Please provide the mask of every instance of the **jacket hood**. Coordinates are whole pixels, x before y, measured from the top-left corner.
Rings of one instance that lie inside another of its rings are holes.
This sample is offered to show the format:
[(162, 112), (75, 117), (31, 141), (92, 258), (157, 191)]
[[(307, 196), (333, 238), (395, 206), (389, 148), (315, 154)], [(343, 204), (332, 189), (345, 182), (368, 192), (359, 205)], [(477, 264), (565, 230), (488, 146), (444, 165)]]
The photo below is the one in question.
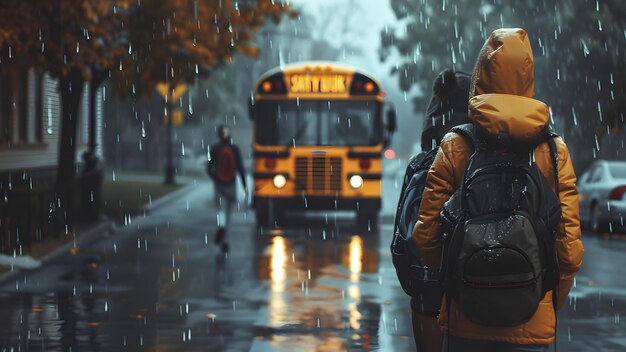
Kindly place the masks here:
[(470, 75), (466, 73), (458, 71), (456, 72), (450, 69), (446, 69), (437, 75), (433, 82), (432, 92), (432, 96), (427, 109), (426, 115), (429, 117), (436, 117), (452, 110), (454, 110), (466, 113), (467, 111), (470, 82)]
[(542, 132), (546, 131), (550, 117), (550, 111), (548, 106), (543, 102), (523, 96), (503, 94), (484, 94), (473, 97), (469, 102), (469, 109), (470, 119), (486, 133), (499, 139), (509, 139), (514, 141), (527, 142), (531, 141), (539, 137)]
[(530, 97), (534, 97), (534, 66), (532, 48), (526, 31), (519, 28), (502, 28), (494, 31), (485, 43), (479, 54), (476, 65), (473, 72), (470, 96), (493, 93), (516, 95)]

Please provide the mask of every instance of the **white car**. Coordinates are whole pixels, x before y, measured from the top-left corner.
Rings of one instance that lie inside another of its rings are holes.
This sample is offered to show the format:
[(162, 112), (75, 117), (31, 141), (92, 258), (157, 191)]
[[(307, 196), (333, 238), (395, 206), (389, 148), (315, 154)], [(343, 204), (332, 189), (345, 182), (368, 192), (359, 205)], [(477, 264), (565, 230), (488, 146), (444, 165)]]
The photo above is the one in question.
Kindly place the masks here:
[(582, 223), (588, 224), (592, 231), (613, 231), (624, 228), (624, 219), (626, 215), (626, 162), (598, 160), (591, 165), (579, 178), (577, 187), (580, 195), (580, 217)]

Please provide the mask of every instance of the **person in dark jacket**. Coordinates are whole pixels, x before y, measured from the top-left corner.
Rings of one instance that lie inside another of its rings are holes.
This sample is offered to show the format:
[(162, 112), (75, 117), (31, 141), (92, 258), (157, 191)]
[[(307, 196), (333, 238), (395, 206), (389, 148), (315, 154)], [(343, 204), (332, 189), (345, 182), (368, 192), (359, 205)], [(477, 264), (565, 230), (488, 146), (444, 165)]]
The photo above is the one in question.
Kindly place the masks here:
[(246, 196), (247, 190), (245, 172), (242, 161), (241, 154), (238, 147), (232, 143), (230, 128), (226, 126), (222, 125), (217, 128), (219, 142), (210, 148), (210, 159), (208, 165), (208, 173), (214, 182), (214, 187), (215, 205), (217, 208), (217, 230), (214, 237), (214, 243), (220, 246), (224, 253), (228, 252), (229, 247), (225, 239), (231, 216), (232, 206), (236, 201), (237, 197), (237, 191), (236, 176), (239, 174)]
[[(433, 83), (431, 99), (425, 115), (421, 144), (422, 151), (428, 151), (438, 147), (443, 137), (452, 127), (469, 122), (468, 111), (470, 76), (465, 73), (446, 69), (437, 75)], [(417, 351), (422, 352), (441, 352), (443, 337), (436, 318), (442, 298), (437, 294), (430, 297), (412, 297), (411, 302), (413, 332)]]
[(438, 147), (444, 136), (452, 127), (470, 122), (468, 114), (468, 103), (469, 97), (470, 75), (466, 73), (452, 70), (448, 68), (438, 74), (433, 83), (431, 99), (426, 112), (421, 138), (421, 147), (424, 152)]

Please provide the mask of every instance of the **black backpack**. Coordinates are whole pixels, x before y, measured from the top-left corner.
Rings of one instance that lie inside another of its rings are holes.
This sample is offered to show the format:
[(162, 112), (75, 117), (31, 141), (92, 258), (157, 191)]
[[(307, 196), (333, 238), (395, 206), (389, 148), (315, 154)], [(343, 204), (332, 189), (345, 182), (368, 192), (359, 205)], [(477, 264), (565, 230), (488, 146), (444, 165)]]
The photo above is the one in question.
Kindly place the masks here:
[[(552, 289), (555, 293), (559, 277), (558, 263), (555, 242), (561, 215), (561, 208), (558, 196), (558, 169), (557, 152), (553, 134), (547, 131), (531, 145), (518, 145), (486, 140), (471, 123), (455, 127), (451, 130), (471, 141), (474, 149), (463, 177), (463, 181), (444, 206), (441, 213), (443, 236), (443, 256), (440, 272), (440, 279), (447, 298), (456, 301), (461, 311), (472, 321), (483, 326), (512, 327), (527, 322), (533, 316), (545, 294)], [(544, 141), (548, 142), (556, 178), (556, 192), (552, 190), (550, 182), (545, 178), (533, 160), (535, 146)]]
[(419, 254), (412, 238), (412, 231), (417, 219), (421, 200), (428, 172), (434, 160), (437, 149), (426, 152), (421, 152), (410, 159), (407, 166), (395, 217), (394, 234), (391, 246), (392, 260), (399, 280), (404, 292), (413, 298), (412, 305), (413, 309), (427, 315), (437, 315), (441, 304), (442, 291), (438, 278), (437, 272), (430, 270), (421, 263)]

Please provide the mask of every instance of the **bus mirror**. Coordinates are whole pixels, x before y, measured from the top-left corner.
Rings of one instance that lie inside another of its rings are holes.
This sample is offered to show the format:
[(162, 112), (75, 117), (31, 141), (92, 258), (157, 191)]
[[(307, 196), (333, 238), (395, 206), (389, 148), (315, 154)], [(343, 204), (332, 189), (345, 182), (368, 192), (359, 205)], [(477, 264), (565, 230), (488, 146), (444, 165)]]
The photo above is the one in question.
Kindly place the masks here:
[(254, 100), (253, 96), (250, 96), (248, 102), (248, 109), (249, 119), (252, 120), (254, 119)]
[(390, 134), (395, 132), (397, 129), (397, 123), (396, 112), (394, 108), (391, 108), (387, 110), (387, 129)]

